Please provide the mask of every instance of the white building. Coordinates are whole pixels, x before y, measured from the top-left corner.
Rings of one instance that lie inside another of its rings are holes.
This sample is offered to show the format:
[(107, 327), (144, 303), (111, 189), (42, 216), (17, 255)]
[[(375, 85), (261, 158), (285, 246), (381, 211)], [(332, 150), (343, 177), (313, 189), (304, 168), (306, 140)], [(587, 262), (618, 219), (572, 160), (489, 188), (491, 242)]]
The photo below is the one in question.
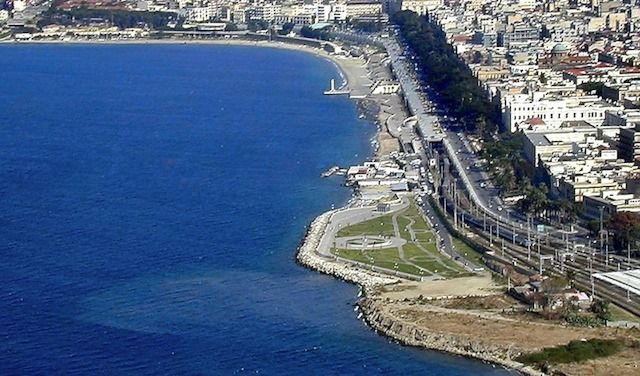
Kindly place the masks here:
[(510, 94), (504, 98), (502, 118), (506, 128), (513, 132), (520, 130), (527, 130), (533, 119), (538, 120), (539, 129), (559, 129), (564, 122), (583, 121), (594, 126), (600, 126), (604, 123), (606, 111), (616, 112), (623, 109), (621, 107), (607, 103), (597, 96), (573, 96), (569, 97), (550, 95), (544, 96), (544, 93), (524, 94)]
[(360, 17), (373, 16), (382, 14), (383, 10), (383, 6), (381, 2), (373, 0), (348, 0), (346, 5), (347, 15), (350, 18), (356, 18)]
[(407, 10), (412, 11), (420, 15), (425, 15), (428, 11), (432, 11), (443, 4), (443, 0), (402, 0), (401, 10)]
[(332, 7), (330, 16), (330, 20), (334, 21), (335, 22), (342, 22), (346, 20), (347, 18), (347, 9), (346, 4), (332, 4)]
[(328, 4), (319, 4), (315, 6), (316, 22), (320, 23), (324, 23), (329, 22), (332, 20), (330, 18), (331, 14), (332, 6)]
[(206, 7), (187, 7), (180, 10), (180, 15), (185, 18), (189, 22), (205, 22), (211, 20), (215, 15), (215, 11), (208, 6)]
[(254, 13), (252, 17), (254, 19), (262, 20), (270, 22), (273, 21), (282, 14), (282, 5), (274, 2), (272, 3), (264, 3), (257, 5), (254, 9)]

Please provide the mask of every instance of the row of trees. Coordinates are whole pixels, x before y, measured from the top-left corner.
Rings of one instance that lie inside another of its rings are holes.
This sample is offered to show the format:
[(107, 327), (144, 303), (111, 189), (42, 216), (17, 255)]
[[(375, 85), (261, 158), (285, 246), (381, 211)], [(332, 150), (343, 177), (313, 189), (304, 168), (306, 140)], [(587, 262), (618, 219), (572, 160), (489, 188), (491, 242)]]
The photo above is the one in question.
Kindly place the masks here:
[(166, 28), (169, 21), (176, 20), (176, 14), (168, 12), (157, 12), (135, 11), (112, 9), (91, 9), (83, 7), (66, 10), (52, 7), (44, 13), (36, 26), (41, 27), (51, 24), (70, 25), (76, 22), (86, 20), (86, 21), (99, 19), (111, 22), (113, 25), (122, 29), (140, 26), (144, 24), (154, 29), (159, 30)]
[(447, 43), (446, 36), (439, 26), (428, 21), (427, 17), (422, 17), (411, 11), (400, 11), (393, 15), (392, 19), (399, 27), (406, 41), (421, 62), (421, 71), (427, 76), (429, 81), (440, 95), (440, 102), (449, 109), (451, 114), (460, 119), (465, 129), (479, 133), (488, 139), (495, 133), (499, 121), (497, 109), (487, 98), (483, 90), (478, 84), (477, 80), (467, 66), (457, 55), (451, 46)]
[(523, 157), (521, 151), (523, 147), (522, 134), (505, 134), (501, 136), (499, 141), (492, 139), (485, 141), (482, 155), (488, 162), (489, 171), (496, 186), (506, 193), (525, 192), (531, 184), (529, 177), (532, 173), (531, 168), (526, 162)]
[(618, 212), (611, 216), (605, 223), (606, 228), (614, 234), (613, 239), (614, 247), (621, 249), (625, 249), (630, 246), (636, 250), (635, 246), (640, 239), (640, 214), (629, 212)]
[(330, 40), (331, 36), (328, 28), (315, 29), (305, 25), (306, 26), (303, 26), (300, 32), (303, 37), (324, 40)]

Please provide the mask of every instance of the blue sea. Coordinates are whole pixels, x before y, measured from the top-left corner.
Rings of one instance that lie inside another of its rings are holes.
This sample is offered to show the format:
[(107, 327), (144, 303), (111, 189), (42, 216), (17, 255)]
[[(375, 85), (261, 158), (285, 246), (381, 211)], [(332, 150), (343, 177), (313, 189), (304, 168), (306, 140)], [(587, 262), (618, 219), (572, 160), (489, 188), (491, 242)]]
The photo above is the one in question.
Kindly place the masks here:
[(338, 178), (322, 179), (319, 174), (334, 164), (345, 166), (370, 156), (374, 125), (359, 119), (355, 103), (344, 97), (322, 96), (331, 78), (340, 78), (333, 63), (302, 52), (236, 46), (150, 45), (14, 45), (0, 47), (0, 375), (502, 375), (508, 372), (477, 361), (397, 345), (367, 329), (352, 309), (359, 293), (356, 287), (297, 266), (293, 256), (307, 224), (318, 214), (349, 199), (351, 193)]

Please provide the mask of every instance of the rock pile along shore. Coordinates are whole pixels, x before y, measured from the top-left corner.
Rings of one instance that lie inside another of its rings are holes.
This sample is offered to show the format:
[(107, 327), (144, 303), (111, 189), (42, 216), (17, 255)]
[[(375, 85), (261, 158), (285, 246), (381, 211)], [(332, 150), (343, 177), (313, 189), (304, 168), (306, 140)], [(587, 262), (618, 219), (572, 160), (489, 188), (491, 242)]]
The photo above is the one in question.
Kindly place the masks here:
[(334, 276), (345, 281), (359, 285), (367, 290), (376, 286), (397, 283), (401, 280), (389, 277), (376, 273), (359, 269), (355, 266), (333, 260), (319, 255), (316, 251), (324, 234), (331, 217), (338, 210), (334, 210), (323, 213), (313, 221), (309, 227), (297, 254), (297, 261), (302, 265), (316, 271)]

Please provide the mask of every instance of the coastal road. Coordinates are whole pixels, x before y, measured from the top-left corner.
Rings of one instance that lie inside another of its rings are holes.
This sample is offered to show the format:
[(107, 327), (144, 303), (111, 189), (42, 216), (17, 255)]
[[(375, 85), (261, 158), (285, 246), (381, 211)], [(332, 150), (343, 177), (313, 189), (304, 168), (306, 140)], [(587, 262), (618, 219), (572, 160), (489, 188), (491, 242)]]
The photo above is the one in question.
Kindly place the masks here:
[(403, 49), (398, 41), (393, 38), (389, 38), (384, 41), (394, 71), (401, 85), (409, 109), (417, 118), (423, 137), (429, 142), (441, 140), (450, 160), (456, 168), (473, 201), (492, 217), (508, 221), (508, 214), (502, 213), (497, 208), (502, 206), (495, 202), (496, 192), (492, 190), (480, 193), (476, 188), (487, 178), (479, 170), (477, 175), (466, 169), (467, 165), (463, 164), (458, 155), (463, 149), (470, 154), (464, 157), (472, 161), (476, 157), (464, 145), (462, 140), (453, 132), (444, 132), (435, 123), (436, 118), (431, 113), (432, 104), (422, 92), (421, 85), (415, 74), (415, 65), (409, 53)]

